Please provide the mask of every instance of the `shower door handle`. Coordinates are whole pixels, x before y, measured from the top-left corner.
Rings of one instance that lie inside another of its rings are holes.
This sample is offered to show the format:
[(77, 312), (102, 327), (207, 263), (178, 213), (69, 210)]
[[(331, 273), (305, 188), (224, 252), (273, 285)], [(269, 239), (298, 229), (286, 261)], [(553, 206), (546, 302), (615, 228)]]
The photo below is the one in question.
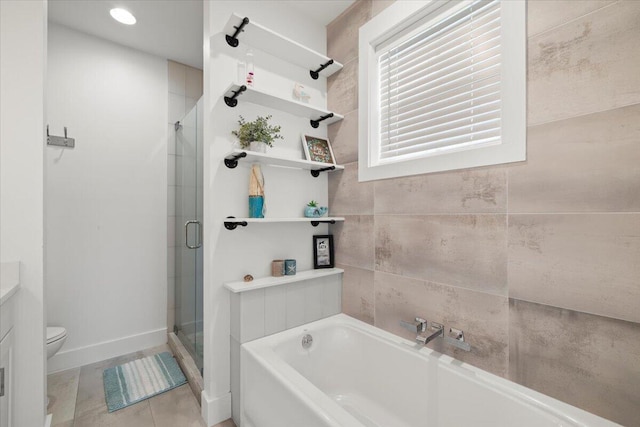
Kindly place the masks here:
[[(202, 224), (197, 220), (190, 220), (185, 223), (185, 243), (188, 249), (197, 249), (201, 247), (202, 245)], [(189, 245), (188, 239), (188, 235), (189, 225), (191, 225), (192, 224), (197, 224), (198, 228), (197, 238), (198, 238), (196, 245), (192, 246), (193, 245)]]

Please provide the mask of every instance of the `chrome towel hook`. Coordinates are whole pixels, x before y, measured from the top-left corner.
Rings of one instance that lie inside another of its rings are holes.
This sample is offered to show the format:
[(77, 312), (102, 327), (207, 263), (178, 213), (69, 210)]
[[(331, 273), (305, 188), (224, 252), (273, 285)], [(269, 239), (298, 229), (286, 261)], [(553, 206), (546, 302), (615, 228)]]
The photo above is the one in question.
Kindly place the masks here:
[(75, 148), (75, 138), (68, 138), (67, 131), (67, 126), (64, 127), (64, 137), (58, 136), (54, 136), (49, 134), (49, 126), (48, 124), (46, 129), (47, 139), (47, 145), (58, 146), (69, 148)]

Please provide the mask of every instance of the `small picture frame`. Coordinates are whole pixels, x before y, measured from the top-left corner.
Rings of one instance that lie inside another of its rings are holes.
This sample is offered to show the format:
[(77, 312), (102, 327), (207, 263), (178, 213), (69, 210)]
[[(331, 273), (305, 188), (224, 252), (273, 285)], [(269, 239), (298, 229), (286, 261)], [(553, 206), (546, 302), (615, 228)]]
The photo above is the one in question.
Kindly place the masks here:
[(335, 267), (334, 256), (333, 235), (314, 235), (313, 238), (314, 262), (314, 269), (331, 268)]
[(328, 139), (306, 135), (302, 135), (302, 143), (305, 154), (307, 160), (330, 164), (336, 164), (335, 158), (330, 143)]

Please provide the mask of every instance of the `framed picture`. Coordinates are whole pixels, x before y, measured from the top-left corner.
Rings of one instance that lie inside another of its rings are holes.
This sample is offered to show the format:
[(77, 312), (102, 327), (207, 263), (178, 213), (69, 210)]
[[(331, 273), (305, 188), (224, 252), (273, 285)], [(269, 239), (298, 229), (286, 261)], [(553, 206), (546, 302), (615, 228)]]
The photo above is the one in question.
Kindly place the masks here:
[(302, 142), (305, 154), (307, 160), (324, 163), (332, 164), (336, 164), (333, 152), (329, 140), (323, 138), (306, 135), (302, 135)]
[(333, 235), (314, 235), (313, 238), (314, 260), (314, 269), (329, 268), (333, 268), (335, 264), (334, 261)]

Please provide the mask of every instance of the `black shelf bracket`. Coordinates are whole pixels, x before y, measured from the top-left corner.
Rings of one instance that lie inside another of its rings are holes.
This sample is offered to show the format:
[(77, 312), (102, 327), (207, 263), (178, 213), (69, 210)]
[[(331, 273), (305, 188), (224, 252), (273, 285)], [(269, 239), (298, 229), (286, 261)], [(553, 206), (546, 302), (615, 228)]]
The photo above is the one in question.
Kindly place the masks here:
[(336, 222), (336, 221), (332, 219), (330, 220), (313, 220), (311, 221), (311, 225), (314, 227), (316, 227), (321, 223), (335, 224)]
[(227, 106), (232, 107), (232, 108), (236, 106), (238, 102), (237, 98), (242, 92), (246, 91), (247, 87), (245, 85), (241, 85), (237, 91), (232, 90), (233, 94), (231, 97), (226, 96), (225, 95), (224, 100)]
[[(224, 225), (227, 230), (234, 230), (239, 226), (241, 226), (246, 227), (248, 223), (245, 221), (226, 221), (225, 220)], [(228, 219), (234, 219), (236, 218), (232, 216), (225, 218)]]
[(318, 128), (320, 122), (325, 120), (334, 116), (334, 113), (329, 113), (329, 114), (322, 116), (319, 119), (315, 120), (310, 120), (310, 123), (313, 128)]
[[(335, 166), (329, 166), (331, 167), (327, 167), (315, 170), (311, 170), (310, 172), (313, 177), (317, 177), (319, 176), (321, 172), (328, 171), (332, 171), (336, 169)], [(225, 158), (225, 162), (226, 164), (226, 160)]]
[(229, 158), (225, 158), (224, 161), (225, 166), (226, 166), (231, 169), (236, 168), (238, 164), (238, 160), (247, 156), (247, 152), (242, 152), (232, 156)]
[(225, 35), (225, 37), (227, 44), (234, 48), (238, 46), (239, 45), (239, 41), (237, 37), (239, 33), (244, 31), (243, 28), (250, 22), (248, 17), (245, 17), (239, 26), (233, 26), (236, 30), (232, 36), (228, 35)]
[(312, 78), (312, 79), (317, 80), (319, 77), (319, 73), (330, 65), (334, 63), (334, 61), (335, 60), (331, 59), (324, 64), (323, 64), (316, 70), (310, 70), (310, 74)]

